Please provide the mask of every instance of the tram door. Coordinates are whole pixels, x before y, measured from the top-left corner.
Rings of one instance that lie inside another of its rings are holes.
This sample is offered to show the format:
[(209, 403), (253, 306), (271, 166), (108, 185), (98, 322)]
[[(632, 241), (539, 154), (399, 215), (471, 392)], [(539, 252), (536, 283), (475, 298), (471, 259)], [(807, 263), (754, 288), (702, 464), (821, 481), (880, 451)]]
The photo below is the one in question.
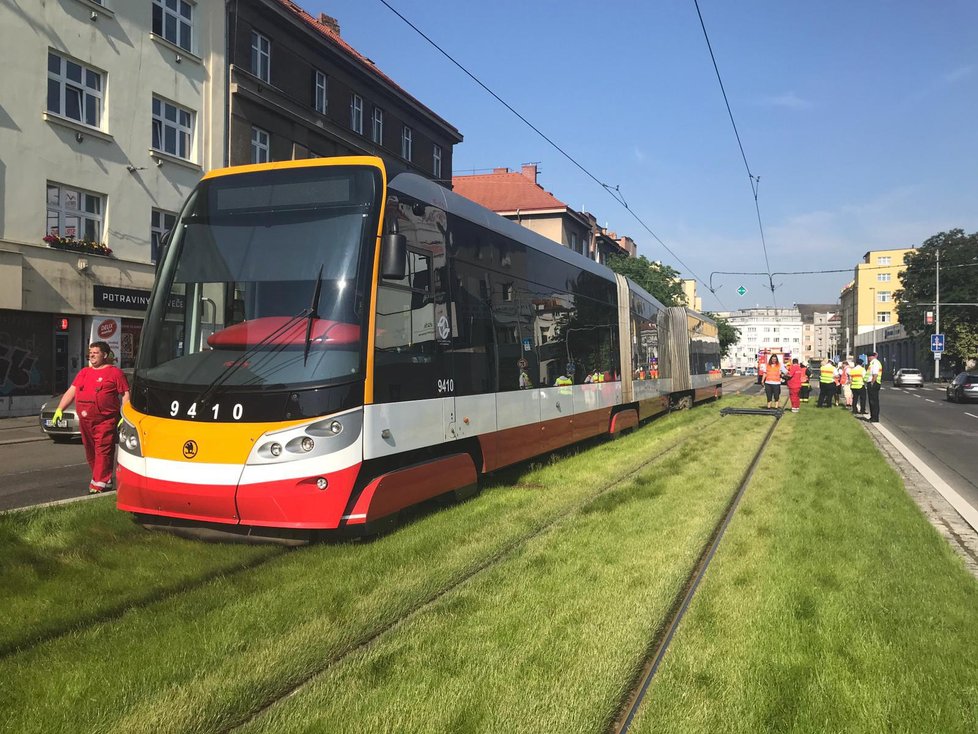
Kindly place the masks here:
[(456, 436), (455, 383), (451, 346), (455, 329), (448, 270), (446, 217), (444, 211), (435, 207), (402, 199), (398, 204), (398, 230), (406, 236), (408, 248), (407, 269), (403, 280), (382, 280), (378, 287), (374, 399), (379, 403), (422, 401), (412, 408), (416, 425), (433, 435), (440, 435), (448, 441)]

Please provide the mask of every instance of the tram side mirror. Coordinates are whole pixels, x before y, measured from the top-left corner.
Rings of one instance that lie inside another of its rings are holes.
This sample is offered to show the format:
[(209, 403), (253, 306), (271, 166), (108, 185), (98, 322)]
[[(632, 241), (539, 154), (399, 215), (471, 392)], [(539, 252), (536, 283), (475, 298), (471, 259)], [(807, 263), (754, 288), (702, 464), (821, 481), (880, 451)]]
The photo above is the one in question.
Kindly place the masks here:
[(407, 259), (407, 239), (405, 235), (397, 233), (384, 235), (381, 257), (381, 277), (390, 280), (402, 280), (406, 277)]

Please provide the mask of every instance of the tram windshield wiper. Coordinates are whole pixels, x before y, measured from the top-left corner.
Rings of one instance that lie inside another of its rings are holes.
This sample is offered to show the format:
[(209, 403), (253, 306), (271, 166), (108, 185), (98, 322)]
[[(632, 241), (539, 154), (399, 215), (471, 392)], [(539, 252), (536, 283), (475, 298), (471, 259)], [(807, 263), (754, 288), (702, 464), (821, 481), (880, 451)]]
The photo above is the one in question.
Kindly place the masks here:
[(232, 361), (203, 391), (197, 402), (204, 404), (214, 391), (223, 384), (255, 354), (266, 345), (289, 331), (300, 320), (310, 315), (310, 309), (306, 308), (288, 319), (284, 324), (271, 331), (250, 347), (238, 358)]
[(323, 279), (322, 279), (324, 263), (321, 263), (311, 303), (308, 309), (309, 313), (307, 319), (305, 335), (303, 365), (306, 366), (311, 344), (311, 336), (313, 325), (315, 320), (319, 319), (319, 304), (321, 295)]

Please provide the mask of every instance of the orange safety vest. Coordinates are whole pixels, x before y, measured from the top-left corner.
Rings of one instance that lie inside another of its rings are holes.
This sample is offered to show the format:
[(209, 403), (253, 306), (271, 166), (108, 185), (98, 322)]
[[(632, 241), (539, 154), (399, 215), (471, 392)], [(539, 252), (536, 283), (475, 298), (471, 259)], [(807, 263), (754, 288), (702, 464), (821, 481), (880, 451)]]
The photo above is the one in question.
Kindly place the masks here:
[(766, 368), (765, 382), (778, 383), (781, 381), (780, 374), (780, 365), (776, 363), (774, 364), (768, 364)]

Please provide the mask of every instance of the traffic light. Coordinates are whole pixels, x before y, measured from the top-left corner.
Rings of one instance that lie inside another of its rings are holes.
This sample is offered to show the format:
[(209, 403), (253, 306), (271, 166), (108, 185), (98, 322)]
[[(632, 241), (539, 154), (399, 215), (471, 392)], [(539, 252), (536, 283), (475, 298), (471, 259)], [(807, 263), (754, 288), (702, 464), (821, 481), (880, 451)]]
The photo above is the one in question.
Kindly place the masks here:
[(925, 317), (926, 325), (932, 325), (934, 322), (934, 311), (927, 311)]
[(57, 320), (57, 332), (68, 332), (70, 324), (68, 317), (59, 317)]

